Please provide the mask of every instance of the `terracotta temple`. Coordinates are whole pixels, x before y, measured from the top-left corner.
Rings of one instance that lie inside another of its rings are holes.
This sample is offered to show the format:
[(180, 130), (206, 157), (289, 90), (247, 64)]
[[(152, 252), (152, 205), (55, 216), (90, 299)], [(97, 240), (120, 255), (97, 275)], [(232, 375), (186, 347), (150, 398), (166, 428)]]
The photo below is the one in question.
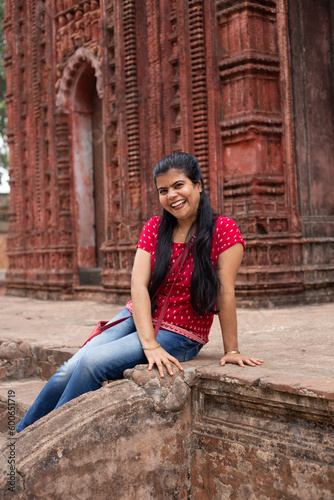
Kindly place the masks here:
[(131, 267), (140, 230), (146, 219), (160, 211), (152, 178), (153, 165), (162, 157), (174, 151), (188, 151), (199, 159), (214, 209), (237, 220), (248, 247), (237, 282), (239, 304), (262, 305), (333, 300), (334, 278), (334, 83), (334, 7), (331, 0), (8, 0), (5, 18), (8, 128), (11, 190), (8, 248), (9, 266), (6, 278), (7, 293), (45, 298), (78, 298), (91, 295), (122, 303), (129, 294)]

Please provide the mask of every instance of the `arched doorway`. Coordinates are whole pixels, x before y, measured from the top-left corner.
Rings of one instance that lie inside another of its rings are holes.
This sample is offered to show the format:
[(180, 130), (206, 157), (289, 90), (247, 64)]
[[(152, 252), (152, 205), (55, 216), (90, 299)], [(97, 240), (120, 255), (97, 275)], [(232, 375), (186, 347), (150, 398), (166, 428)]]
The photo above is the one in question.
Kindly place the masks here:
[(98, 285), (101, 280), (101, 270), (103, 266), (103, 255), (100, 249), (105, 239), (104, 173), (103, 148), (102, 102), (97, 93), (94, 69), (88, 62), (78, 71), (76, 80), (73, 85), (72, 102), (72, 141), (76, 222), (77, 240), (77, 251), (80, 285)]

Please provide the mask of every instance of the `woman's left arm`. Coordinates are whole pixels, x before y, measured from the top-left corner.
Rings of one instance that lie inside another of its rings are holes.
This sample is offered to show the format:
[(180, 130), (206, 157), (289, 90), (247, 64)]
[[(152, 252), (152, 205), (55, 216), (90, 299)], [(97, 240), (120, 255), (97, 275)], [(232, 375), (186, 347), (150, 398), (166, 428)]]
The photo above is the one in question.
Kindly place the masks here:
[(243, 367), (247, 364), (251, 366), (261, 365), (263, 360), (247, 356), (240, 353), (230, 353), (230, 351), (239, 351), (238, 346), (238, 341), (237, 320), (235, 298), (235, 281), (243, 256), (243, 247), (241, 243), (237, 243), (220, 254), (218, 260), (218, 274), (221, 284), (221, 288), (217, 303), (218, 315), (222, 332), (225, 355), (220, 359), (220, 363), (223, 367), (227, 363), (231, 363), (238, 364)]

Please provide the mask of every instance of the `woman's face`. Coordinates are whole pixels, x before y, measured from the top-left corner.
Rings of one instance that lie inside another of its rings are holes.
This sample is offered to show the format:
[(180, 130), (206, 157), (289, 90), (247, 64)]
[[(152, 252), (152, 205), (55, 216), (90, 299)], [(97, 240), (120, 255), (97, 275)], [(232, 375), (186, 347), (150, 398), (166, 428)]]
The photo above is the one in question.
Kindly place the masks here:
[(167, 173), (156, 176), (156, 184), (159, 196), (159, 200), (162, 206), (170, 213), (179, 220), (187, 221), (191, 224), (196, 218), (198, 208), (200, 199), (200, 194), (202, 190), (202, 182), (198, 181), (195, 185), (182, 171), (172, 168)]

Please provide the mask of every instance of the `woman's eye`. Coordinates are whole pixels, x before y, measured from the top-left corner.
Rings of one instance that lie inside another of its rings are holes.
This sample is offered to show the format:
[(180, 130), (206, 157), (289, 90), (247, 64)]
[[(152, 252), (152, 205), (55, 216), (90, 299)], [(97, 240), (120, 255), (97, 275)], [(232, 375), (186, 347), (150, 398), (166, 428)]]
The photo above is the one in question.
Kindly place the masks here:
[(160, 190), (159, 193), (159, 195), (165, 195), (167, 191), (165, 190)]
[(183, 184), (181, 183), (179, 183), (176, 185), (175, 186), (176, 189), (180, 189), (181, 188)]

